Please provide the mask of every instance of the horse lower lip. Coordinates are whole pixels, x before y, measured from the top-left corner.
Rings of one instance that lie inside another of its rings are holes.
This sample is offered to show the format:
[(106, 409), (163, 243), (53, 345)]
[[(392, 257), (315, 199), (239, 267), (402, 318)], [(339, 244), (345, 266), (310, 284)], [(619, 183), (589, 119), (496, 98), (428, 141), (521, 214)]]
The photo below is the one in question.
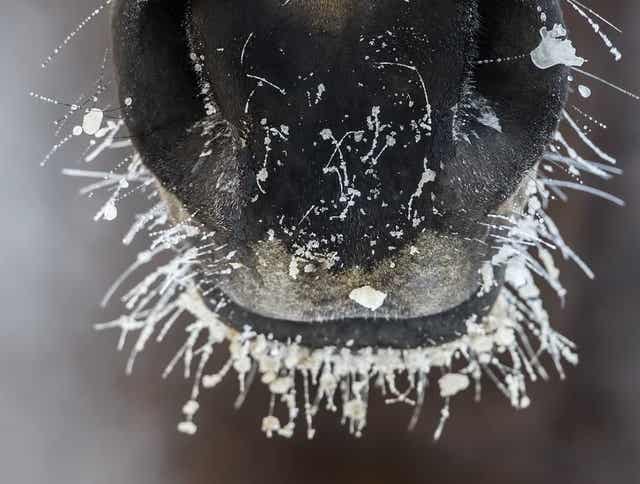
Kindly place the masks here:
[[(364, 318), (347, 318), (309, 323), (268, 317), (261, 315), (230, 301), (224, 307), (220, 307), (219, 302), (225, 295), (218, 289), (207, 290), (206, 284), (202, 285), (203, 292), (209, 294), (203, 299), (208, 308), (213, 311), (229, 326), (241, 331), (248, 327), (257, 333), (270, 336), (279, 341), (295, 341), (308, 348), (335, 347), (347, 347), (355, 349), (370, 347), (405, 349), (433, 346), (453, 341), (467, 333), (466, 323), (472, 318), (480, 318), (489, 313), (495, 302), (502, 286), (501, 282), (486, 294), (477, 293), (473, 297), (449, 310), (429, 316), (401, 319), (394, 319), (370, 317)], [(499, 280), (503, 280), (503, 274), (499, 274)]]

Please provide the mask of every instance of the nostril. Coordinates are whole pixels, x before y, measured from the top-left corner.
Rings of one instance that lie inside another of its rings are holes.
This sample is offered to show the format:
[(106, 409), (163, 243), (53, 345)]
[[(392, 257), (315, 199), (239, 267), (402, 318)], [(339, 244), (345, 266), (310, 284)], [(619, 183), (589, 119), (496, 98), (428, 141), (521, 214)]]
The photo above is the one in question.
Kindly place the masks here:
[[(548, 70), (539, 69), (531, 61), (530, 53), (540, 44), (539, 30), (531, 26), (543, 27), (563, 23), (562, 13), (556, 2), (548, 0), (534, 4), (529, 2), (511, 2), (507, 0), (479, 2), (479, 11), (482, 25), (479, 38), (479, 61), (474, 73), (474, 86), (477, 93), (488, 100), (500, 118), (505, 120), (503, 128), (510, 134), (518, 136), (514, 142), (522, 145), (526, 134), (531, 145), (544, 145), (557, 125), (562, 107), (566, 99), (568, 70), (566, 66), (560, 65)], [(498, 14), (509, 10), (508, 16)], [(537, 152), (533, 152), (529, 158), (534, 159)], [(532, 167), (531, 161), (524, 169)]]
[(479, 1), (478, 57), (473, 64), (462, 99), (455, 109), (456, 119), (454, 123), (456, 155), (445, 167), (442, 178), (444, 188), (440, 194), (438, 208), (452, 216), (451, 221), (456, 230), (464, 230), (465, 219), (480, 220), (508, 199), (540, 158), (558, 124), (567, 94), (567, 68), (561, 65), (548, 70), (538, 69), (531, 61), (530, 53), (539, 43), (539, 33), (531, 25), (540, 26), (562, 22), (561, 12), (556, 1), (532, 2), (498, 1)]
[[(164, 183), (171, 186), (177, 185), (187, 171), (183, 169), (188, 160), (184, 159), (179, 163), (163, 163), (164, 155), (171, 153), (184, 134), (184, 130), (202, 118), (205, 112), (198, 96), (197, 79), (192, 69), (184, 26), (187, 1), (162, 2), (158, 1), (138, 2), (123, 0), (116, 3), (113, 19), (113, 44), (119, 93), (127, 125), (138, 148), (145, 158), (145, 162)], [(126, 99), (135, 99), (136, 103), (128, 104)]]

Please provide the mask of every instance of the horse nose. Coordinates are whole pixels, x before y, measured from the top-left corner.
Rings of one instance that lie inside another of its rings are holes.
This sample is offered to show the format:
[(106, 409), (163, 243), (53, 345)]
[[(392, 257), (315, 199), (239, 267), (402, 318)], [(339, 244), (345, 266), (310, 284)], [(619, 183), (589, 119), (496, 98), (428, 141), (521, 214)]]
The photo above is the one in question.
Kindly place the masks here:
[(337, 252), (345, 265), (360, 264), (388, 253), (388, 248), (403, 245), (423, 229), (440, 225), (432, 194), (442, 165), (453, 156), (453, 108), (462, 96), (465, 77), (471, 68), (473, 48), (461, 49), (444, 56), (446, 42), (471, 46), (475, 27), (472, 14), (465, 18), (466, 9), (438, 1), (441, 17), (426, 15), (424, 9), (412, 3), (401, 7), (401, 21), (389, 23), (385, 7), (366, 8), (367, 14), (358, 18), (359, 6), (347, 10), (342, 29), (329, 30), (308, 19), (314, 11), (293, 5), (284, 10), (257, 8), (261, 14), (247, 18), (240, 4), (224, 9), (212, 2), (195, 2), (193, 18), (224, 18), (222, 30), (197, 21), (189, 32), (198, 63), (210, 82), (221, 114), (243, 131), (247, 148), (246, 171), (252, 199), (246, 210), (247, 217), (264, 227), (263, 233), (274, 230), (297, 246), (320, 241), (324, 250)]

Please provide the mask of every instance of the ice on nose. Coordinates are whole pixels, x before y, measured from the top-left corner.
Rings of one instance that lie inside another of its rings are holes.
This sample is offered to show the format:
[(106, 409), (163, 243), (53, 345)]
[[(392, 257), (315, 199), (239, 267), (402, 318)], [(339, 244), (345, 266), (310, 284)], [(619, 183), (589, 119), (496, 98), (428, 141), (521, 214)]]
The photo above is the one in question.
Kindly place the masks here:
[(386, 293), (377, 290), (369, 286), (365, 286), (354, 290), (350, 294), (350, 299), (362, 306), (373, 311), (375, 311), (383, 305), (387, 297)]
[(531, 58), (535, 66), (544, 70), (558, 65), (575, 66), (580, 67), (585, 63), (585, 59), (578, 57), (571, 41), (567, 39), (567, 32), (560, 24), (556, 24), (550, 32), (545, 26), (540, 29), (541, 41), (537, 48), (531, 52)]

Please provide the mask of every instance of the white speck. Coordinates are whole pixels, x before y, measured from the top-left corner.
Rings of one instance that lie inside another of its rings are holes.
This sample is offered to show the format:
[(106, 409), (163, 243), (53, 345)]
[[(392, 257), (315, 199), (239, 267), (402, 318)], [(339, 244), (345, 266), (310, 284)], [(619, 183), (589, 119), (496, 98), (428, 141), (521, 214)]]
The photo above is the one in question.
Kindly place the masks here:
[(133, 99), (131, 97), (127, 97), (124, 101), (125, 106), (131, 106), (133, 103)]
[(322, 101), (322, 98), (325, 92), (326, 92), (326, 88), (324, 84), (322, 83), (321, 82), (318, 86), (316, 95), (316, 99), (315, 104), (317, 104)]
[(388, 294), (377, 290), (369, 286), (365, 286), (354, 290), (350, 294), (350, 299), (360, 305), (373, 311), (375, 311), (382, 306)]
[(440, 393), (443, 398), (451, 397), (467, 389), (470, 383), (469, 377), (465, 375), (457, 373), (452, 373), (442, 376), (439, 381)]
[(216, 386), (221, 382), (222, 378), (218, 375), (204, 375), (202, 381), (203, 387), (209, 389), (213, 388)]
[(573, 46), (572, 42), (566, 38), (567, 33), (562, 25), (556, 24), (550, 32), (545, 26), (541, 28), (540, 33), (542, 40), (538, 47), (531, 52), (531, 58), (535, 66), (544, 70), (558, 65), (575, 66), (579, 67), (585, 63), (585, 59), (576, 56), (576, 50)]
[(387, 135), (386, 138), (386, 145), (390, 147), (392, 147), (396, 145), (396, 139), (391, 135)]
[(333, 135), (331, 129), (325, 128), (320, 132), (320, 136), (321, 136), (323, 140), (327, 141), (333, 138)]
[(483, 264), (483, 265), (479, 271), (478, 271), (482, 278), (482, 288), (481, 290), (483, 294), (488, 294), (495, 285), (494, 271), (493, 266), (491, 262), (487, 262)]
[(73, 135), (75, 136), (79, 136), (83, 134), (83, 128), (80, 126), (75, 126), (73, 129)]

